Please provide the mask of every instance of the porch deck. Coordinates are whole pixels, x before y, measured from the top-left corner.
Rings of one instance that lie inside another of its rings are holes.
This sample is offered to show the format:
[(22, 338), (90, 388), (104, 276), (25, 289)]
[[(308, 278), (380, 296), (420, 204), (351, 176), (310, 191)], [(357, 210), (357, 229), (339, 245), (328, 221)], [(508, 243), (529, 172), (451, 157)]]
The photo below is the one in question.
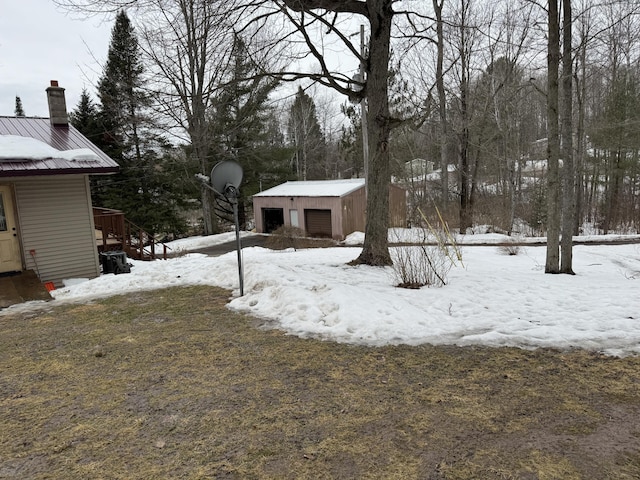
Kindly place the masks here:
[(169, 248), (165, 244), (156, 241), (152, 235), (127, 220), (122, 211), (103, 208), (93, 207), (96, 244), (99, 252), (116, 251), (123, 251), (131, 258), (142, 260), (152, 260), (158, 258), (166, 259)]

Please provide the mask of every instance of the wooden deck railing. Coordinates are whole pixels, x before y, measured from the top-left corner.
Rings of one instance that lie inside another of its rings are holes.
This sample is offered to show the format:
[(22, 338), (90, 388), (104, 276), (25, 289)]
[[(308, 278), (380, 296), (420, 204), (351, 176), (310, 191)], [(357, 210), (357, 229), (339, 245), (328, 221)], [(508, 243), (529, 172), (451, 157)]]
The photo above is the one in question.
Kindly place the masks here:
[[(123, 212), (111, 209), (93, 207), (93, 213), (96, 232), (96, 240), (99, 251), (123, 250), (129, 257), (142, 260), (151, 260), (159, 258), (166, 259), (170, 248), (162, 242), (157, 242), (153, 236), (140, 227), (127, 220)], [(155, 251), (161, 247), (161, 254)]]

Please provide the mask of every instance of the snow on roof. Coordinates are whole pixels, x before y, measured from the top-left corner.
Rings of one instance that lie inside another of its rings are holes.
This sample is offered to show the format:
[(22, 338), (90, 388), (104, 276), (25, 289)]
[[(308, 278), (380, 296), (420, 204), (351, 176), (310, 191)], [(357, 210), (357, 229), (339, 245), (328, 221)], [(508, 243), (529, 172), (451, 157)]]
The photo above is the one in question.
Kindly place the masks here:
[(100, 160), (97, 154), (88, 148), (84, 148), (61, 151), (39, 140), (32, 138), (14, 135), (0, 135), (0, 162), (7, 161), (15, 162), (17, 160), (24, 161), (28, 161), (52, 159), (62, 159), (70, 161), (97, 162)]
[(253, 196), (260, 197), (341, 197), (361, 188), (365, 185), (365, 180), (361, 178), (353, 179), (331, 180), (303, 181), (289, 181), (277, 186), (259, 193)]
[(110, 174), (119, 171), (119, 165), (71, 125), (61, 127), (52, 125), (48, 118), (34, 117), (14, 117), (0, 116), (0, 178), (20, 176), (76, 174)]

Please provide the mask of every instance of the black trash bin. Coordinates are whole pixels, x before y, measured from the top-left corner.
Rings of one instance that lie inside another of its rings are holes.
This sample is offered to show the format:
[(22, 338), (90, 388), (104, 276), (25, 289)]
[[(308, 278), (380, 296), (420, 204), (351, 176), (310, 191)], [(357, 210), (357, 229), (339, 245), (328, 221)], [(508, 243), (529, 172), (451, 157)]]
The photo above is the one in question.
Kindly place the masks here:
[(119, 251), (110, 251), (100, 253), (100, 259), (102, 267), (102, 274), (112, 273), (116, 274), (125, 273), (130, 273), (131, 269), (131, 265), (127, 262), (127, 258), (125, 252)]

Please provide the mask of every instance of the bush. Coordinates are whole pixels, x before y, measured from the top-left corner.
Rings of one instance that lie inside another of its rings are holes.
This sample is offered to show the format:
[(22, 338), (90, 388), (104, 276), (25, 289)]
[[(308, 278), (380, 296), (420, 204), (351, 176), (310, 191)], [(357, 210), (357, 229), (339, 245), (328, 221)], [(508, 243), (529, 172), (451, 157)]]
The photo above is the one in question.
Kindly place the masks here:
[(278, 250), (282, 250), (290, 248), (296, 249), (300, 248), (305, 237), (304, 231), (298, 227), (286, 226), (281, 226), (273, 232), (271, 236), (266, 240), (265, 245), (268, 248)]
[(392, 250), (393, 266), (397, 286), (402, 288), (417, 289), (423, 286), (444, 286), (447, 282), (447, 275), (454, 264), (449, 256), (438, 246), (422, 244), (421, 245), (397, 247)]
[(436, 209), (440, 223), (440, 229), (434, 229), (420, 209), (417, 209), (428, 228), (419, 230), (423, 233), (421, 240), (416, 245), (397, 247), (392, 251), (393, 267), (398, 287), (418, 289), (423, 286), (443, 286), (447, 284), (447, 276), (452, 267), (458, 262), (462, 263), (462, 254), (446, 224)]
[(517, 243), (521, 240), (518, 238), (510, 237), (507, 242), (503, 244), (498, 247), (500, 252), (505, 255), (514, 256), (518, 255), (520, 252), (520, 245)]

